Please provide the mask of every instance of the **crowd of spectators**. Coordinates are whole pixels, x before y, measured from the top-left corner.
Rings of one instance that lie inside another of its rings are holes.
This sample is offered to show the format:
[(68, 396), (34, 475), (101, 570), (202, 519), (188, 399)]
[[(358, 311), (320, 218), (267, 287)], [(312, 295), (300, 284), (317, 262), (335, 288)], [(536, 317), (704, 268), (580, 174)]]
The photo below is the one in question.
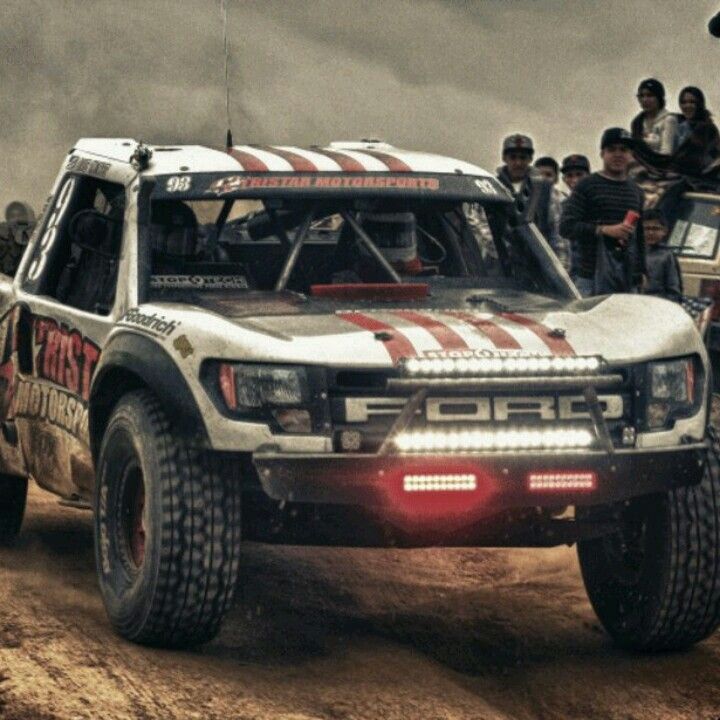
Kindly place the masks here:
[[(551, 156), (538, 157), (532, 165), (535, 152), (533, 141), (528, 135), (514, 134), (504, 139), (502, 147), (503, 166), (498, 169), (498, 178), (513, 195), (519, 214), (536, 223), (583, 296), (620, 292), (642, 292), (676, 300), (681, 297), (681, 282), (676, 258), (665, 244), (669, 228), (662, 213), (653, 207), (664, 182), (671, 182), (683, 175), (698, 176), (715, 172), (720, 168), (720, 134), (707, 107), (703, 92), (695, 86), (684, 87), (678, 95), (679, 114), (666, 108), (665, 88), (658, 79), (650, 78), (639, 83), (637, 97), (641, 110), (631, 121), (629, 131), (617, 127), (604, 130), (600, 144), (601, 167), (593, 173), (587, 156), (579, 154), (567, 155), (560, 164)], [(540, 185), (531, 204), (533, 184)]]

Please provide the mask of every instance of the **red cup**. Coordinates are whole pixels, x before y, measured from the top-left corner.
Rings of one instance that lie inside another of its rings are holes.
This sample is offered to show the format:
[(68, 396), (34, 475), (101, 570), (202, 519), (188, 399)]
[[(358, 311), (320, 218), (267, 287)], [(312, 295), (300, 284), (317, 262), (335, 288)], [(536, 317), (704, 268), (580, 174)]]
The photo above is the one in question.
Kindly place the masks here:
[(623, 224), (631, 228), (635, 227), (641, 215), (637, 211), (628, 210), (623, 221)]

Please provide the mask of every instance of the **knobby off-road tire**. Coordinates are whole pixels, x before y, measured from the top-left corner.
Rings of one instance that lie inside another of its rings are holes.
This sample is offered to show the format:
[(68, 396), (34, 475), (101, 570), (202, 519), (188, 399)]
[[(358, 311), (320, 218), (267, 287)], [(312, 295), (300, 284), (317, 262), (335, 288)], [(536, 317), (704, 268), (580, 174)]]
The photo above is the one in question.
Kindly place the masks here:
[(28, 485), (27, 479), (4, 475), (0, 475), (0, 545), (12, 544), (21, 528), (25, 510)]
[(714, 431), (710, 429), (707, 466), (701, 484), (634, 500), (619, 511), (626, 531), (605, 538), (579, 542), (578, 551), (583, 579), (591, 602), (602, 624), (617, 644), (628, 649), (652, 651), (686, 648), (709, 636), (720, 625), (720, 444)]
[(102, 596), (112, 624), (121, 636), (138, 643), (174, 647), (196, 645), (214, 637), (231, 602), (238, 575), (241, 519), (239, 479), (231, 477), (217, 457), (199, 448), (175, 433), (167, 415), (153, 394), (142, 389), (122, 397), (112, 414), (102, 442), (97, 469), (98, 484), (95, 501), (95, 553)]

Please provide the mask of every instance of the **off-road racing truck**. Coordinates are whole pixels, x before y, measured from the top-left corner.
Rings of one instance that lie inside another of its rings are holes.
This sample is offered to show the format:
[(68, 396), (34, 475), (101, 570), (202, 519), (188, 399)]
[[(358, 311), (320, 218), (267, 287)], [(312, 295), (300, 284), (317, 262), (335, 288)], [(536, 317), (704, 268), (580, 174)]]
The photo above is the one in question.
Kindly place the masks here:
[(708, 423), (710, 382), (706, 349), (689, 316), (677, 304), (632, 294), (582, 299), (537, 229), (518, 215), (508, 194), (489, 173), (463, 161), (400, 150), (378, 143), (336, 143), (326, 147), (235, 146), (226, 151), (202, 147), (149, 147), (121, 140), (81, 140), (66, 159), (16, 278), (0, 280), (1, 428), (0, 530), (7, 541), (20, 529), (28, 477), (71, 504), (93, 506), (98, 579), (110, 620), (120, 634), (137, 642), (175, 646), (207, 641), (217, 631), (238, 582), (241, 537), (270, 542), (372, 546), (545, 546), (578, 542), (581, 570), (593, 605), (610, 635), (623, 646), (646, 649), (685, 647), (711, 634), (720, 619), (720, 598), (717, 445)]

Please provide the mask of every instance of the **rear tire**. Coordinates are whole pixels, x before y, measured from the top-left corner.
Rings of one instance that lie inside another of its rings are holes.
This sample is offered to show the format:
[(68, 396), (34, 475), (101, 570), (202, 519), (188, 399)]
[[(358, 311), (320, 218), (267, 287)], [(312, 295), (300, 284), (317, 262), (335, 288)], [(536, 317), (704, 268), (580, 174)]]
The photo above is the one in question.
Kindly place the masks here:
[(20, 531), (25, 511), (28, 485), (27, 479), (12, 476), (0, 475), (0, 545), (7, 545), (12, 543)]
[[(610, 536), (578, 542), (578, 552), (583, 579), (592, 605), (602, 624), (617, 644), (628, 649), (651, 651), (687, 648), (709, 636), (720, 625), (720, 444), (714, 431), (710, 430), (707, 466), (701, 484), (637, 499), (614, 510), (614, 515), (621, 520), (623, 529)], [(600, 511), (590, 511), (597, 518)]]
[(225, 473), (218, 457), (199, 448), (176, 433), (155, 395), (142, 389), (124, 396), (112, 413), (101, 446), (97, 470), (98, 484), (95, 500), (95, 552), (101, 590), (108, 615), (119, 635), (138, 643), (173, 647), (193, 645), (209, 641), (216, 633), (230, 605), (238, 575), (241, 521), (239, 480)]

